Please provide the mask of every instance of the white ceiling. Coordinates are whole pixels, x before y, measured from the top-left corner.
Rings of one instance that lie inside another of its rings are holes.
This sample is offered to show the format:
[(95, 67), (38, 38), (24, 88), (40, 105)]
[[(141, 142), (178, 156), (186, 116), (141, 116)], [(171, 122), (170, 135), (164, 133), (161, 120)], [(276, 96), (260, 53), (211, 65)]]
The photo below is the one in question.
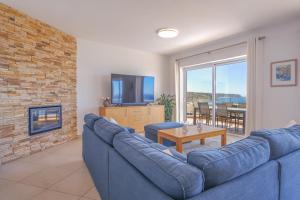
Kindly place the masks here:
[[(66, 32), (78, 37), (99, 42), (163, 54), (170, 54), (197, 45), (264, 26), (285, 21), (300, 16), (300, 0), (0, 0), (2, 2), (26, 13), (33, 17), (48, 23)], [(161, 39), (156, 34), (156, 30), (165, 27), (174, 27), (179, 29), (180, 33), (178, 37), (174, 39)]]

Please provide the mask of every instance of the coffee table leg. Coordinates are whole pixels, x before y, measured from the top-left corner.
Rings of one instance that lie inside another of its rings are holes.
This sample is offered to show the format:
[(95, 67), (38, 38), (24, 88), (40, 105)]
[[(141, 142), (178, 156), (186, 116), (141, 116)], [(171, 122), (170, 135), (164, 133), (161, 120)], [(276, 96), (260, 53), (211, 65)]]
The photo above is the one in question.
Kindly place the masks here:
[(224, 131), (224, 132), (221, 136), (221, 145), (224, 146), (227, 144), (227, 138), (226, 131)]
[(176, 143), (176, 150), (181, 153), (182, 153), (183, 149), (183, 143), (179, 140), (177, 140)]
[(201, 145), (205, 145), (205, 139), (200, 139), (200, 143)]
[(160, 135), (159, 132), (157, 138), (158, 136), (158, 142), (159, 144), (163, 144), (163, 139)]

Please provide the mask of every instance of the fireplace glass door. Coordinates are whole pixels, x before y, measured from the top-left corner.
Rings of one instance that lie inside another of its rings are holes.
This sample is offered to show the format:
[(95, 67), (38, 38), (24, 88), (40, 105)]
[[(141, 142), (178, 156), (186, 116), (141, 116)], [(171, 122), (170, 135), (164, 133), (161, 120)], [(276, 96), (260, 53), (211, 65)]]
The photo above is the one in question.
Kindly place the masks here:
[(58, 106), (53, 106), (37, 107), (33, 107), (29, 108), (29, 135), (34, 135), (39, 133), (46, 132), (56, 129), (58, 129), (62, 127), (62, 118), (61, 107), (60, 105)]

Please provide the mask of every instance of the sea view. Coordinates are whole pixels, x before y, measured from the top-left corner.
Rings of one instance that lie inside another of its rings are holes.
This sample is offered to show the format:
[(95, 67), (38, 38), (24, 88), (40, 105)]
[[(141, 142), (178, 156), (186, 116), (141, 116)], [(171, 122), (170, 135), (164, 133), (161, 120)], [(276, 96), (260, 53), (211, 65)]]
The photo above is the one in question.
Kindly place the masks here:
[[(222, 104), (226, 103), (235, 104), (240, 104), (238, 105), (246, 104), (246, 97), (242, 96), (238, 94), (216, 94), (216, 104)], [(187, 103), (193, 103), (196, 107), (198, 102), (207, 102), (210, 104), (212, 104), (212, 94), (210, 93), (191, 92), (190, 92), (187, 92)]]
[[(215, 82), (216, 98), (216, 104), (231, 104), (246, 105), (246, 95), (247, 87), (246, 89), (247, 77), (247, 65), (245, 61), (241, 61), (241, 62), (218, 65), (215, 70), (216, 70)], [(213, 79), (213, 69), (214, 68), (210, 67), (197, 68), (199, 69), (188, 70), (186, 78), (187, 82), (187, 86), (186, 99), (187, 103), (193, 103), (196, 107), (199, 102), (207, 102), (212, 105)]]

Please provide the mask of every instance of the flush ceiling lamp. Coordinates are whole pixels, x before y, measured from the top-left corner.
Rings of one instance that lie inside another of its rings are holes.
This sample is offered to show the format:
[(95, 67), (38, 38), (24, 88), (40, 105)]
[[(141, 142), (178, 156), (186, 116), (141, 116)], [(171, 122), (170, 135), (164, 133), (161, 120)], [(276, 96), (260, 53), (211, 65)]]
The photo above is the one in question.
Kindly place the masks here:
[(179, 31), (177, 29), (171, 28), (161, 28), (163, 29), (159, 29), (157, 32), (158, 36), (162, 38), (174, 38), (178, 36)]

